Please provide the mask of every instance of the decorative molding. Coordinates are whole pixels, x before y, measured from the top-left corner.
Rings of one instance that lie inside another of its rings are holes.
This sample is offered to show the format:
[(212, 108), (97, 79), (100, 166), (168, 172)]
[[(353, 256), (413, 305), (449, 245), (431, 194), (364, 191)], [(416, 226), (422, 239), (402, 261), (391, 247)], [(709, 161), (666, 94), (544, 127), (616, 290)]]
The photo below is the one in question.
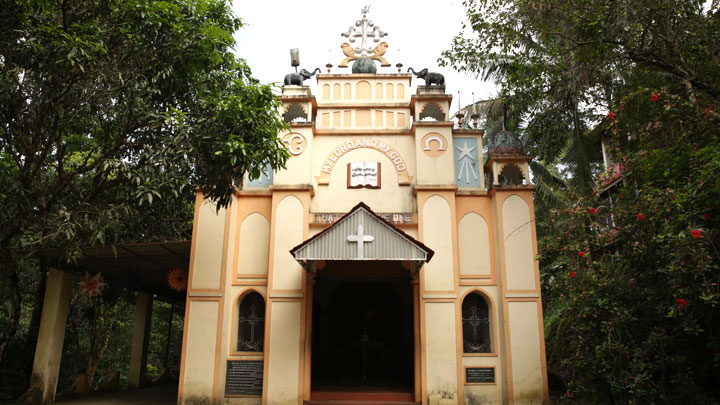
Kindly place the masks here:
[(268, 297), (272, 299), (275, 298), (303, 298), (304, 295), (301, 293), (270, 293)]
[(188, 295), (190, 297), (222, 297), (222, 293), (220, 292), (189, 292)]
[(535, 293), (529, 293), (525, 294), (521, 293), (506, 293), (505, 296), (507, 298), (540, 298), (539, 294)]
[(423, 294), (422, 297), (424, 299), (455, 299), (457, 298), (457, 294)]

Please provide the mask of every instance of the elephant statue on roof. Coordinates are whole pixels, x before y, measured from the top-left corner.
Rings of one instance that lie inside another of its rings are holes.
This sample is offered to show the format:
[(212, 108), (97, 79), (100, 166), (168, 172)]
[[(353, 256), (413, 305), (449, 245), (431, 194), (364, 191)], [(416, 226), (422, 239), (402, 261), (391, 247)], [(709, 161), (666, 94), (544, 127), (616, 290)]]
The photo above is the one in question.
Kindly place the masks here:
[(408, 72), (411, 72), (417, 77), (424, 80), (426, 85), (432, 85), (445, 86), (445, 80), (443, 75), (439, 73), (433, 72), (428, 72), (427, 67), (417, 72), (412, 68), (412, 67), (408, 68)]
[(321, 68), (316, 68), (312, 73), (302, 68), (299, 73), (295, 72), (288, 73), (284, 78), (284, 85), (296, 85), (301, 86), (303, 85), (303, 81), (308, 79), (315, 75), (316, 73), (321, 71)]

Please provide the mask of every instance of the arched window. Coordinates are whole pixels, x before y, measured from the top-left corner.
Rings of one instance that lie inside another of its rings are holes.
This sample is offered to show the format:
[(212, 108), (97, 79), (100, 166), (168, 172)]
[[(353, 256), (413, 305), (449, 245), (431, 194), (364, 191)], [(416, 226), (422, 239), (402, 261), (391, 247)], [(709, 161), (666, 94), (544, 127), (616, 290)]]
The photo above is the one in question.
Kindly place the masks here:
[(463, 301), (462, 306), (463, 349), (463, 353), (492, 353), (491, 341), (489, 312), (488, 305), (484, 297), (477, 293), (469, 293)]
[(262, 296), (256, 292), (251, 292), (241, 299), (239, 306), (238, 331), (237, 338), (237, 350), (243, 352), (263, 352), (264, 332), (265, 310), (265, 302)]

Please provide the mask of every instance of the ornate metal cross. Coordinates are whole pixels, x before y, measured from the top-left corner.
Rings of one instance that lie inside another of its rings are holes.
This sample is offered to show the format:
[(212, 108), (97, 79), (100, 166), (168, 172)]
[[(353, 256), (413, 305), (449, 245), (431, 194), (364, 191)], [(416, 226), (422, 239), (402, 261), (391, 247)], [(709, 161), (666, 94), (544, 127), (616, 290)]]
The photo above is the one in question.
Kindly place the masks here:
[(362, 224), (358, 224), (357, 235), (350, 235), (346, 237), (349, 242), (357, 242), (357, 259), (364, 259), (364, 242), (371, 242), (375, 240), (374, 236), (370, 235), (364, 235), (363, 228)]
[(379, 42), (380, 38), (387, 36), (387, 33), (382, 31), (379, 27), (375, 26), (373, 21), (367, 19), (366, 15), (369, 11), (370, 6), (366, 6), (361, 9), (362, 16), (362, 20), (357, 20), (354, 26), (350, 26), (347, 32), (341, 33), (341, 36), (348, 38), (349, 42), (354, 43), (357, 38), (361, 38), (361, 45), (353, 50), (361, 56), (368, 56), (373, 52), (374, 48), (367, 45), (367, 39), (370, 38), (375, 42)]
[(472, 330), (473, 337), (472, 342), (473, 345), (477, 345), (478, 341), (478, 327), (482, 324), (489, 324), (489, 319), (486, 317), (481, 317), (478, 313), (478, 309), (475, 305), (470, 308), (471, 314), (468, 318), (462, 318), (463, 323), (467, 323), (471, 326)]
[(239, 318), (240, 323), (247, 323), (250, 327), (249, 326), (250, 335), (247, 341), (241, 342), (246, 348), (256, 349), (260, 348), (256, 342), (256, 338), (255, 334), (256, 330), (256, 325), (261, 322), (264, 322), (264, 317), (259, 316), (257, 313), (257, 308), (255, 304), (252, 304), (250, 310), (251, 310), (247, 317), (241, 315)]

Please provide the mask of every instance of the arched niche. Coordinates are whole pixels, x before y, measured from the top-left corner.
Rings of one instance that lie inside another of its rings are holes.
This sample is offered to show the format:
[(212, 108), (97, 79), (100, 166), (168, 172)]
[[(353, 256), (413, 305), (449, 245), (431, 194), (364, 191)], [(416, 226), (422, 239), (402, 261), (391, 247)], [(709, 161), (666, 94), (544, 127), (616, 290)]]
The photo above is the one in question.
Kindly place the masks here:
[(289, 123), (295, 121), (307, 121), (308, 117), (307, 113), (301, 105), (297, 104), (290, 104), (287, 108), (286, 112), (283, 115), (284, 122)]
[(371, 98), (371, 86), (369, 82), (362, 80), (363, 81), (359, 81), (356, 85), (356, 98), (362, 100), (367, 100)]
[(394, 99), (394, 87), (392, 83), (388, 83), (386, 86), (386, 99)]
[(525, 184), (525, 176), (521, 168), (515, 164), (509, 163), (504, 166), (499, 174), (498, 179), (500, 185), (521, 185)]
[(267, 219), (261, 213), (255, 212), (245, 217), (240, 226), (240, 232), (238, 240), (238, 260), (236, 273), (244, 276), (263, 277), (267, 275), (270, 234), (270, 225)]
[(484, 218), (480, 215), (474, 212), (469, 212), (462, 217), (459, 223), (458, 228), (459, 257), (460, 271), (460, 276), (479, 277), (491, 277), (491, 272), (490, 241), (489, 228)]
[(421, 121), (424, 120), (445, 121), (445, 113), (439, 105), (435, 103), (426, 103), (423, 107), (420, 113), (419, 118)]

